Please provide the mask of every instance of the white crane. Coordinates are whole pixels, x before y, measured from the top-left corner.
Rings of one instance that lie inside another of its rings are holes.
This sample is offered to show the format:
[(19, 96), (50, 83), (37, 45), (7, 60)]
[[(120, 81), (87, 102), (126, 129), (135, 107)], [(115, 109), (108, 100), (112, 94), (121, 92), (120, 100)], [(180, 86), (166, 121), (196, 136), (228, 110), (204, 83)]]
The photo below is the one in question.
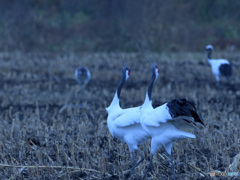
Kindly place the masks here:
[(174, 170), (174, 166), (171, 154), (171, 150), (173, 143), (179, 140), (187, 138), (196, 138), (194, 134), (184, 131), (189, 129), (196, 128), (196, 123), (203, 124), (202, 118), (197, 114), (195, 104), (192, 102), (185, 99), (174, 99), (154, 109), (150, 105), (143, 110), (140, 120), (142, 127), (152, 138), (151, 143), (151, 153), (150, 162), (146, 172), (144, 173), (144, 179), (152, 164), (152, 160), (154, 155), (161, 146), (163, 146), (170, 157), (173, 176), (175, 180)]
[(224, 59), (211, 59), (211, 54), (213, 50), (213, 46), (211, 45), (207, 45), (205, 48), (207, 52), (208, 50), (207, 60), (211, 67), (213, 75), (214, 75), (219, 86), (220, 84), (220, 78), (221, 76), (226, 77), (227, 77), (231, 76), (232, 72), (231, 64), (230, 64), (228, 60)]
[[(149, 134), (146, 133), (142, 128), (140, 124), (140, 113), (142, 106), (141, 107), (137, 107), (125, 109), (122, 109), (119, 104), (119, 100), (122, 86), (123, 86), (124, 82), (128, 79), (130, 72), (129, 68), (123, 66), (122, 71), (122, 78), (120, 82), (116, 93), (112, 102), (108, 108), (106, 108), (108, 115), (107, 122), (109, 130), (112, 136), (115, 137), (121, 141), (127, 143), (129, 149), (132, 156), (133, 161), (132, 168), (132, 174), (134, 177), (134, 169), (143, 161), (144, 157), (138, 148), (138, 145), (143, 143), (150, 138)], [(148, 87), (148, 89), (145, 101), (143, 105), (144, 107), (144, 104), (149, 101), (148, 100), (147, 96), (151, 96), (151, 95), (153, 84), (157, 78), (160, 71), (160, 70), (156, 64), (151, 66), (151, 70), (152, 74), (151, 81)], [(135, 160), (134, 153), (135, 149), (141, 157), (141, 158), (136, 164)]]

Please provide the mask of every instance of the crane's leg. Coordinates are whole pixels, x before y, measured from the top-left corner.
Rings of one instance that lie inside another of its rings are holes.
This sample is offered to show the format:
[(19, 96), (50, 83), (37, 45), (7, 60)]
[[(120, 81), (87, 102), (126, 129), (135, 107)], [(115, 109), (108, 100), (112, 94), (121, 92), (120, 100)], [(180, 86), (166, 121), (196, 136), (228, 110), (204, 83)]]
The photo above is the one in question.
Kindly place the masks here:
[(136, 163), (134, 154), (134, 150), (132, 153), (132, 161), (133, 159), (132, 164), (132, 170), (131, 168), (132, 173), (132, 177), (134, 177), (135, 173), (135, 168), (134, 168)]
[(144, 157), (142, 153), (137, 149), (138, 154), (141, 156), (141, 159), (131, 168), (134, 169), (144, 160)]
[(150, 161), (149, 166), (148, 164), (147, 170), (144, 175), (143, 179), (145, 179), (145, 177), (150, 169), (152, 164), (153, 154), (151, 154)]
[(216, 77), (217, 85), (217, 86), (220, 91), (221, 87), (220, 78), (217, 74), (215, 77)]
[(173, 160), (171, 155), (170, 154), (171, 165), (173, 178), (175, 180), (175, 173)]

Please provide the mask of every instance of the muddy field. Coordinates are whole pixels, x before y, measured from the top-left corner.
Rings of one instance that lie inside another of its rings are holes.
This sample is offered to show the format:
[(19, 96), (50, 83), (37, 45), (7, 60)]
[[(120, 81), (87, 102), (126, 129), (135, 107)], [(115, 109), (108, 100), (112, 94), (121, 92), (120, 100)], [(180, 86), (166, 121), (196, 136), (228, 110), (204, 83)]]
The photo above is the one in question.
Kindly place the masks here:
[[(0, 52), (0, 59), (0, 159), (0, 179), (126, 179), (130, 178), (128, 171), (131, 167), (130, 153), (126, 145), (111, 137), (106, 124), (107, 114), (105, 109), (111, 102), (121, 77), (120, 54), (108, 54), (104, 53), (88, 54), (66, 54), (6, 52)], [(214, 57), (221, 57), (229, 59), (233, 66), (233, 75), (224, 85), (221, 89), (217, 88), (215, 80), (207, 63), (204, 54), (198, 53), (152, 54), (161, 70), (153, 90), (153, 105), (161, 104), (176, 97), (185, 97), (196, 102), (198, 110), (204, 120), (206, 127), (195, 133), (198, 138), (180, 141), (173, 146), (172, 153), (175, 166), (176, 179), (210, 179), (209, 172), (214, 171), (228, 172), (228, 166), (232, 163), (234, 158), (240, 151), (240, 71), (240, 54), (234, 53), (221, 53), (214, 52)], [(124, 54), (126, 62), (131, 69), (130, 77), (122, 89), (121, 105), (124, 108), (142, 105), (150, 76), (150, 65), (146, 58), (146, 54)], [(148, 175), (147, 179), (171, 179), (171, 168), (169, 159), (164, 149), (160, 149), (154, 158), (152, 171)], [(74, 79), (74, 70), (81, 65), (88, 66), (92, 74), (92, 78), (88, 85), (84, 88), (78, 85)], [(136, 169), (136, 179), (140, 179), (145, 171), (150, 159), (149, 142), (139, 147), (145, 156), (145, 161)]]

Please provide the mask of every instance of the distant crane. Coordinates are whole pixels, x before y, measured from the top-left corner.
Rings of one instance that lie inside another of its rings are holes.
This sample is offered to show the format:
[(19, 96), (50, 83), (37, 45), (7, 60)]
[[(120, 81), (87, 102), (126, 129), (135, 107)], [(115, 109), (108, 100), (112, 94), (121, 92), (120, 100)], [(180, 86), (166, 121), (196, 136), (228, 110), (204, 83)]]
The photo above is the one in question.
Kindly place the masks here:
[(83, 66), (82, 67), (78, 67), (75, 71), (75, 79), (78, 83), (80, 85), (85, 87), (90, 80), (91, 79), (91, 75), (90, 71), (87, 67)]
[(148, 172), (151, 167), (154, 154), (156, 153), (160, 146), (163, 146), (170, 157), (171, 161), (172, 173), (175, 180), (174, 166), (173, 161), (171, 154), (171, 150), (173, 143), (179, 140), (187, 138), (196, 138), (195, 135), (185, 131), (185, 130), (197, 128), (195, 123), (199, 123), (203, 125), (203, 121), (201, 117), (197, 114), (195, 104), (192, 102), (185, 99), (174, 99), (154, 109), (150, 105), (143, 107), (142, 114), (140, 120), (142, 127), (152, 138), (151, 143), (151, 153), (150, 162), (144, 175), (144, 179)]
[[(82, 66), (78, 67), (75, 71), (75, 75), (74, 73), (75, 79), (79, 85), (80, 87), (80, 91), (82, 96), (84, 96), (85, 90), (85, 88), (88, 83), (91, 79), (91, 74), (89, 69), (85, 66)], [(79, 101), (77, 106), (73, 105), (72, 104), (72, 108), (77, 108), (75, 107), (81, 108), (82, 106), (82, 105), (81, 101)], [(77, 89), (74, 90), (79, 91), (78, 87)]]
[[(149, 134), (146, 133), (142, 128), (140, 124), (140, 112), (143, 105), (141, 107), (137, 107), (125, 109), (122, 109), (119, 104), (119, 100), (121, 91), (121, 89), (124, 83), (128, 78), (130, 74), (130, 69), (126, 66), (122, 68), (122, 77), (117, 90), (113, 99), (110, 105), (106, 110), (107, 110), (108, 114), (107, 122), (109, 130), (112, 136), (115, 137), (121, 141), (127, 143), (129, 149), (131, 154), (132, 154), (132, 174), (134, 177), (134, 169), (143, 161), (144, 157), (138, 148), (138, 145), (143, 143), (150, 138)], [(151, 96), (151, 95), (153, 84), (157, 78), (160, 70), (156, 64), (151, 66), (151, 70), (152, 74), (151, 81), (148, 87), (147, 95), (145, 96)], [(136, 164), (134, 153), (135, 149), (141, 157), (141, 161), (140, 159)], [(148, 102), (148, 98), (146, 98), (144, 103)]]
[(226, 77), (227, 77), (231, 76), (232, 72), (232, 68), (231, 65), (228, 60), (224, 59), (211, 59), (211, 54), (213, 50), (213, 46), (211, 45), (207, 45), (205, 48), (208, 53), (207, 58), (207, 60), (211, 67), (213, 75), (215, 76), (218, 86), (220, 85), (220, 78), (221, 76)]
[(78, 105), (72, 104), (71, 105), (68, 103), (74, 99), (76, 99), (75, 94), (76, 92), (80, 90), (82, 96), (83, 96), (85, 88), (88, 83), (91, 79), (91, 75), (90, 71), (87, 67), (83, 66), (76, 68), (74, 75), (75, 79), (79, 85), (80, 87), (73, 90), (68, 94), (71, 94), (66, 100), (65, 104), (62, 107), (59, 111), (61, 113), (65, 110), (70, 106), (72, 109), (77, 108), (79, 108), (79, 110), (82, 106), (82, 104), (80, 100), (79, 99)]

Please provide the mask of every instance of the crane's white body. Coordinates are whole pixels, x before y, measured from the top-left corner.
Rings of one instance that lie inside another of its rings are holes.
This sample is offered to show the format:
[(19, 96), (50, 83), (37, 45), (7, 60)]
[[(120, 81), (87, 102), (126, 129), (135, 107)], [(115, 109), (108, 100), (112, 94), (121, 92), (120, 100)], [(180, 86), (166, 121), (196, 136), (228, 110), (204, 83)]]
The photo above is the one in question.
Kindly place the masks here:
[[(126, 142), (129, 148), (130, 152), (134, 152), (134, 150), (138, 150), (138, 145), (143, 143), (150, 138), (150, 136), (142, 127), (140, 123), (141, 111), (146, 108), (143, 107), (148, 107), (148, 106), (152, 108), (152, 102), (148, 97), (148, 92), (146, 95), (145, 100), (142, 106), (141, 107), (137, 107), (125, 109), (122, 109), (119, 104), (119, 99), (116, 92), (112, 102), (110, 106), (106, 109), (108, 113), (107, 123), (108, 125), (109, 130), (112, 136), (115, 137), (121, 141)], [(153, 77), (150, 84), (154, 85), (153, 84), (158, 77), (159, 69), (156, 65), (155, 70), (153, 66), (153, 71), (154, 79)], [(152, 91), (152, 88), (151, 90), (148, 91)]]
[(171, 148), (173, 143), (178, 140), (188, 138), (195, 138), (195, 135), (192, 134), (181, 130), (179, 129), (184, 129), (186, 124), (184, 121), (172, 119), (167, 106), (167, 102), (157, 108), (142, 114), (140, 121), (143, 129), (152, 137), (151, 144), (151, 154), (155, 154), (161, 145), (163, 145), (168, 154), (171, 155)]
[(115, 94), (114, 99), (111, 105), (107, 108), (108, 114), (107, 122), (108, 126), (108, 128), (112, 136), (117, 138), (118, 139), (123, 142), (126, 142), (129, 148), (130, 152), (134, 152), (133, 151), (138, 149), (137, 145), (144, 143), (146, 140), (150, 138), (149, 134), (146, 133), (142, 128), (140, 124), (140, 115), (141, 107), (137, 107), (125, 109), (122, 109), (119, 105), (119, 99), (117, 98), (117, 94)]
[(220, 80), (220, 76), (221, 74), (219, 69), (222, 64), (230, 64), (228, 60), (224, 59), (207, 59), (209, 64), (210, 64), (212, 72), (214, 75), (218, 83)]
[[(220, 81), (220, 76), (222, 75), (220, 71), (220, 66), (223, 65), (228, 64), (230, 67), (230, 64), (228, 60), (224, 59), (213, 59), (211, 58), (211, 54), (213, 50), (213, 46), (211, 45), (207, 45), (205, 48), (208, 52), (207, 60), (211, 67), (212, 72), (216, 79), (217, 83), (221, 82)], [(231, 73), (231, 66), (229, 70), (228, 68), (228, 73), (230, 73), (229, 76)], [(224, 77), (224, 74), (223, 75)]]

